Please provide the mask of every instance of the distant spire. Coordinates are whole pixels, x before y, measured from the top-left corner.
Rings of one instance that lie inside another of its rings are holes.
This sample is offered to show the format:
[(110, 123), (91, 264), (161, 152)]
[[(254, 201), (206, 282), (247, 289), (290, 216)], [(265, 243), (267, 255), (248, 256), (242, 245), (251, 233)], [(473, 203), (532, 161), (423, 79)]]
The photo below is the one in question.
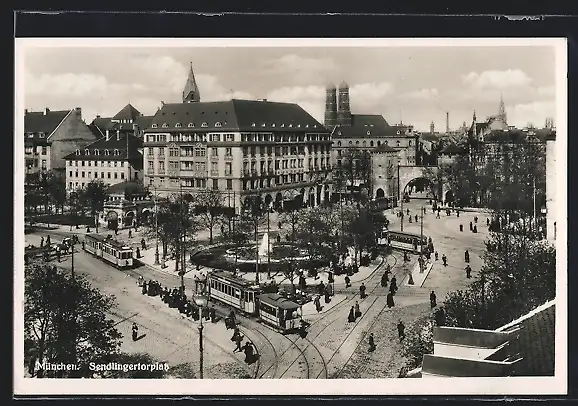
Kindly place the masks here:
[(507, 116), (505, 108), (505, 103), (504, 105), (503, 96), (501, 92), (500, 99), (499, 110), (498, 115), (503, 122), (506, 123), (507, 123)]
[(184, 89), (182, 97), (183, 103), (200, 102), (200, 94), (195, 78), (192, 65), (192, 61), (190, 65), (190, 69)]
[(475, 123), (477, 120), (476, 116), (476, 112), (474, 109), (473, 116), (473, 122)]

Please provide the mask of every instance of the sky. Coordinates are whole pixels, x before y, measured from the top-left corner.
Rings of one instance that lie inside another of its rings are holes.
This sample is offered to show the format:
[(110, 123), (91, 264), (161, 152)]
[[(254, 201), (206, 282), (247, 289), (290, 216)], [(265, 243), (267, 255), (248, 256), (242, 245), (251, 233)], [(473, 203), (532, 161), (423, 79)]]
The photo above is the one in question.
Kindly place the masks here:
[(146, 48), (142, 47), (111, 48), (102, 47), (26, 47), (24, 54), (24, 105), (30, 111), (69, 109), (81, 106), (83, 118), (89, 123), (97, 115), (110, 118), (129, 102), (145, 115), (153, 115), (163, 102), (180, 102), (187, 75), (192, 64), (202, 101), (217, 101), (244, 98), (297, 103), (318, 120), (323, 123), (326, 84), (344, 81), (349, 84), (351, 109), (354, 114), (382, 114), (390, 124), (404, 123), (414, 125), (416, 130), (429, 131), (430, 123), (434, 122), (436, 131), (445, 131), (448, 111), (451, 130), (460, 127), (464, 121), (469, 125), (475, 109), (478, 121), (497, 113), (501, 95), (505, 103), (509, 124), (522, 127), (530, 123), (542, 128), (547, 117), (555, 117), (555, 48), (546, 46), (464, 47), (221, 47)]

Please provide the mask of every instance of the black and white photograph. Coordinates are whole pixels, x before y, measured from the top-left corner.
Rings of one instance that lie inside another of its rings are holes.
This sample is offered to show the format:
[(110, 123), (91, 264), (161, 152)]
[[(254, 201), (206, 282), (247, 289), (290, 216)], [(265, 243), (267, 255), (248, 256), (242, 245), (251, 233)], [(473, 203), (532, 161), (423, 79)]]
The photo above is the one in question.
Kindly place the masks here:
[(320, 395), (419, 394), (561, 394), (567, 391), (566, 147), (567, 143), (566, 41), (562, 39), (234, 39), (43, 39), (16, 39), (15, 176), (15, 370), (15, 392), (23, 394), (316, 394)]

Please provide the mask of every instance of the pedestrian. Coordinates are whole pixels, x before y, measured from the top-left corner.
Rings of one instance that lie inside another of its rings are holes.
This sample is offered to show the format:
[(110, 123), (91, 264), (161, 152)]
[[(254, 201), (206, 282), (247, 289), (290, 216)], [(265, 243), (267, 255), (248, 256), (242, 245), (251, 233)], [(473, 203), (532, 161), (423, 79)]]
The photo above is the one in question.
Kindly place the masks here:
[(136, 250), (136, 257), (137, 259), (141, 258), (141, 253), (139, 247), (137, 247)]
[(447, 266), (447, 258), (445, 254), (443, 254), (442, 259), (444, 268), (445, 267)]
[(137, 340), (138, 336), (138, 327), (136, 323), (133, 323), (132, 328), (132, 340), (135, 341)]
[(432, 309), (436, 307), (437, 304), (436, 299), (436, 295), (434, 291), (433, 290), (430, 294), (430, 304)]
[(44, 244), (44, 237), (41, 237), (40, 247), (43, 248)]
[(440, 217), (440, 213), (439, 208), (436, 214), (436, 219), (439, 219)]
[(445, 312), (442, 306), (435, 312), (435, 317), (436, 325), (439, 326), (443, 326), (445, 323)]
[(456, 213), (458, 218), (459, 218), (459, 213), (460, 215), (459, 209), (456, 209)]
[(474, 223), (478, 224), (477, 223), (478, 221), (478, 217), (476, 216), (474, 216)]
[(381, 286), (383, 287), (387, 287), (388, 279), (388, 274), (387, 272), (383, 274), (381, 280)]
[(407, 210), (407, 214), (409, 217), (410, 213), (410, 211), (408, 208)]
[(439, 255), (437, 251), (435, 251), (435, 252), (435, 259), (437, 262)]
[(346, 284), (346, 288), (347, 288), (351, 287), (351, 283), (350, 278), (347, 274), (344, 279), (344, 280)]
[(141, 245), (143, 250), (146, 250), (146, 242), (144, 238), (142, 238), (141, 241)]
[(142, 286), (144, 282), (144, 278), (141, 274), (138, 278), (137, 283), (139, 287), (143, 287)]
[(409, 219), (409, 223), (412, 223), (412, 217), (410, 216), (407, 218)]
[(405, 326), (401, 320), (400, 320), (398, 324), (397, 325), (398, 334), (400, 341), (401, 343), (405, 337)]
[(316, 309), (317, 312), (319, 313), (322, 309), (322, 307), (320, 303), (320, 296), (315, 296), (314, 302)]
[(144, 281), (142, 285), (142, 289), (141, 291), (143, 295), (147, 294), (147, 283), (145, 282)]
[(469, 225), (470, 229), (470, 231), (473, 231), (473, 223), (470, 221)]
[(46, 246), (48, 246), (48, 248), (51, 244), (51, 240), (50, 235), (47, 235), (46, 242)]
[(211, 306), (210, 311), (210, 318), (212, 323), (216, 323), (216, 311), (214, 307), (215, 306)]
[(360, 310), (359, 303), (356, 301), (354, 308), (355, 309), (355, 313), (354, 315), (356, 319), (360, 317), (361, 317), (362, 314)]
[[(234, 349), (234, 353), (238, 351), (242, 353), (243, 349), (241, 345), (243, 340), (243, 336), (239, 333), (237, 333), (237, 334), (235, 337), (236, 348)], [(236, 331), (238, 331), (237, 329)]]
[(363, 282), (362, 283), (359, 288), (360, 293), (360, 297), (361, 299), (365, 299), (366, 297), (366, 288)]
[(474, 225), (473, 228), (473, 233), (477, 233), (477, 225)]
[(463, 232), (463, 224), (460, 224), (459, 227), (460, 232)]
[(486, 220), (486, 224), (488, 228), (490, 225), (490, 221), (488, 217)]
[(391, 280), (390, 290), (395, 296), (395, 294), (398, 289), (397, 284), (397, 280), (395, 276), (393, 276)]
[(327, 305), (329, 303), (331, 299), (330, 298), (330, 293), (329, 286), (326, 286), (324, 294), (324, 300)]
[(425, 216), (426, 213), (426, 209), (427, 208), (423, 207), (423, 212)]
[(354, 322), (355, 320), (355, 313), (354, 306), (351, 306), (351, 308), (348, 315), (348, 322)]
[(394, 300), (392, 291), (390, 291), (387, 295), (387, 301), (386, 301), (388, 308), (390, 308), (394, 307)]
[(369, 352), (373, 352), (375, 350), (376, 346), (375, 347), (374, 337), (373, 333), (370, 333), (368, 341), (369, 345)]
[(243, 347), (242, 350), (244, 352), (245, 356), (245, 361), (247, 364), (251, 364), (253, 361), (254, 354), (253, 347), (250, 342), (247, 341)]
[(325, 288), (323, 281), (319, 281), (321, 282), (319, 283), (317, 288), (319, 296), (320, 294), (321, 296), (324, 292)]
[(418, 220), (418, 216), (416, 213), (415, 217), (415, 221), (417, 224)]
[(129, 229), (128, 234), (129, 239), (132, 238), (132, 230)]
[(234, 330), (233, 334), (230, 340), (234, 342), (236, 341), (238, 335), (240, 335), (240, 332), (237, 326), (235, 325), (233, 328)]
[(470, 261), (470, 256), (468, 250), (466, 250), (464, 254), (464, 258), (466, 263), (469, 263)]
[(467, 265), (465, 269), (466, 273), (466, 278), (469, 279), (471, 278), (471, 274), (472, 270), (470, 266), (471, 265)]

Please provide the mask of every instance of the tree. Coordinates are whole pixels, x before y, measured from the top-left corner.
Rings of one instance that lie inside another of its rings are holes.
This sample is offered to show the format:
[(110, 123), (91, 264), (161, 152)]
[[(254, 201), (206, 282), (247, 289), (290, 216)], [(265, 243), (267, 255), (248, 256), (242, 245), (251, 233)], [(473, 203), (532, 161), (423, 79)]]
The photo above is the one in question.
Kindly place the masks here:
[(284, 206), (284, 210), (280, 217), (283, 222), (290, 224), (291, 228), (291, 240), (294, 240), (296, 235), (296, 228), (299, 221), (300, 215), (300, 210), (301, 208), (296, 199), (294, 199), (285, 202)]
[(338, 171), (338, 182), (345, 182), (345, 187), (350, 186), (350, 195), (353, 200), (354, 197), (354, 189), (356, 184), (363, 185), (370, 190), (371, 178), (371, 156), (369, 152), (361, 150), (357, 148), (353, 148), (345, 151), (341, 156), (341, 165)]
[[(36, 361), (54, 363), (71, 363), (79, 366), (79, 371), (60, 371), (57, 375), (74, 377), (87, 375), (89, 362), (102, 362), (119, 349), (121, 335), (115, 328), (114, 322), (106, 317), (115, 304), (114, 297), (102, 295), (98, 290), (91, 287), (87, 280), (78, 275), (73, 278), (55, 267), (34, 264), (25, 268), (25, 304), (24, 315), (25, 337), (30, 356), (26, 360), (29, 371), (33, 373)], [(52, 376), (53, 372), (36, 371), (36, 377)]]
[[(258, 239), (258, 230), (259, 224), (261, 220), (267, 212), (268, 208), (262, 199), (260, 195), (255, 195), (253, 196), (248, 196), (245, 200), (243, 215), (253, 226), (255, 243), (257, 243)], [(256, 249), (255, 253), (256, 257), (256, 282), (259, 283), (259, 276), (258, 265), (259, 263), (258, 252)]]
[(422, 365), (424, 354), (432, 354), (434, 349), (433, 338), (433, 334), (434, 322), (430, 313), (417, 319), (408, 329), (406, 333), (406, 337), (403, 342), (402, 347), (402, 353), (406, 359), (406, 368), (410, 370), (418, 367)]
[(66, 202), (66, 185), (65, 178), (57, 175), (51, 172), (48, 179), (48, 183), (50, 198), (54, 202), (56, 209), (57, 214), (58, 213), (58, 209), (60, 206), (61, 212), (64, 212), (64, 205)]
[(224, 208), (222, 196), (220, 190), (208, 189), (207, 190), (197, 194), (195, 201), (195, 211), (198, 215), (202, 226), (209, 230), (209, 244), (213, 245), (213, 231), (215, 226), (218, 221), (224, 214)]
[[(225, 237), (225, 241), (235, 247), (246, 245), (252, 238), (253, 232), (253, 228), (252, 219), (246, 216), (238, 216), (234, 215), (236, 216), (232, 216), (232, 226), (231, 231), (226, 233)], [(238, 250), (234, 250), (235, 254), (235, 267), (237, 266), (238, 260)]]
[(98, 233), (98, 219), (97, 217), (98, 213), (102, 211), (107, 195), (106, 191), (107, 187), (102, 181), (98, 180), (93, 180), (88, 183), (86, 187), (81, 193), (82, 197), (89, 205), (90, 211), (95, 223), (96, 230)]

